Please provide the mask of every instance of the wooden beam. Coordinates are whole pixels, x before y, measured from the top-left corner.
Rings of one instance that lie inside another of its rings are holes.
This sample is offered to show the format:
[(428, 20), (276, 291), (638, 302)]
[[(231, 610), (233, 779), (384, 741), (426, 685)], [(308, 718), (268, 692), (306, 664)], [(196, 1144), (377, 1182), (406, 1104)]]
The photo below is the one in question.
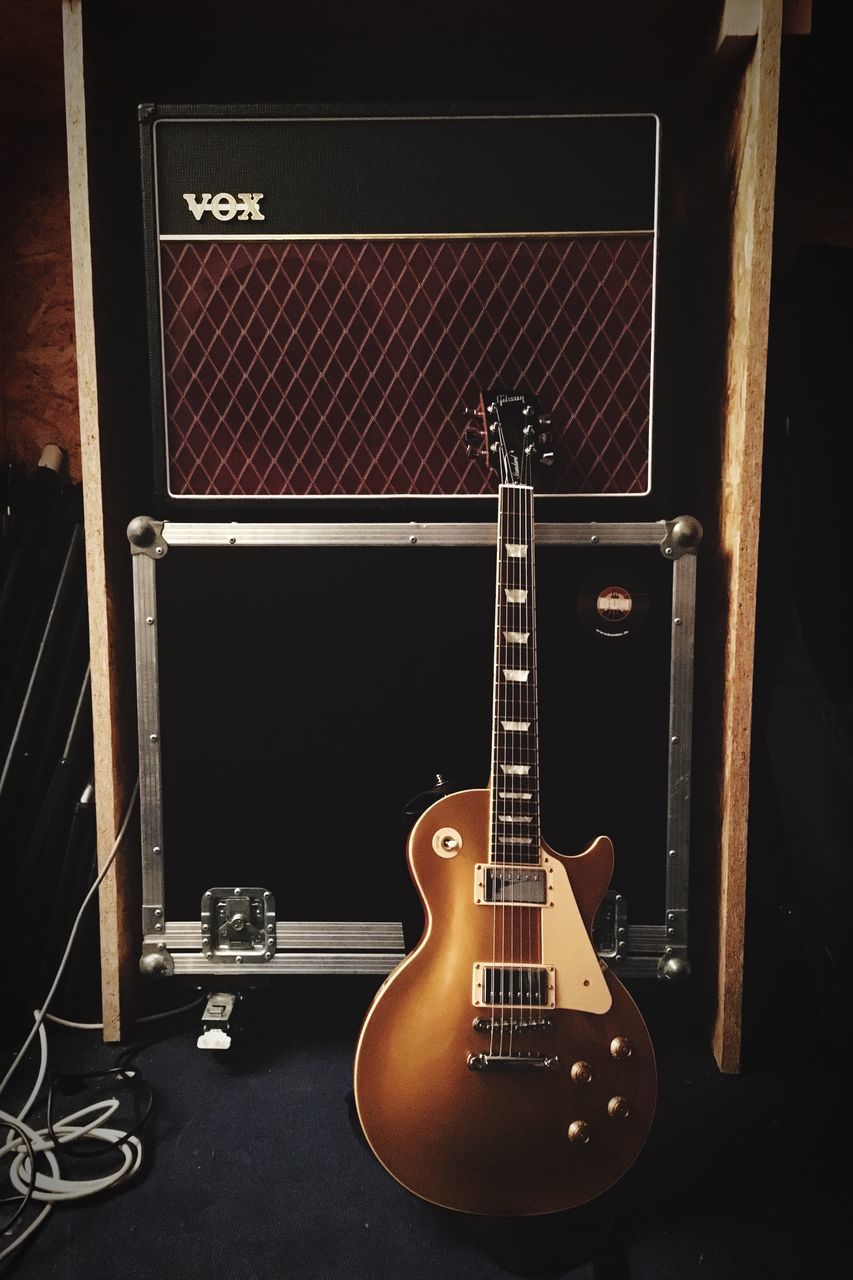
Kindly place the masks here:
[[(119, 736), (118, 694), (115, 665), (111, 660), (115, 629), (108, 566), (115, 561), (114, 532), (106, 526), (99, 423), (89, 205), (83, 47), (82, 0), (63, 0), (62, 7), (73, 287), (80, 424), (93, 721), (98, 866), (110, 855), (134, 782), (120, 763), (123, 757)], [(122, 1036), (122, 979), (129, 974), (126, 883), (132, 878), (126, 872), (137, 848), (132, 824), (114, 869), (104, 879), (99, 898), (101, 953), (102, 1009), (105, 1039), (114, 1040)]]
[(782, 13), (782, 0), (762, 0), (760, 25), (752, 59), (746, 68), (734, 126), (732, 157), (731, 267), (723, 451), (720, 537), (728, 601), (724, 662), (722, 770), (720, 787), (721, 843), (717, 1001), (712, 1044), (721, 1071), (738, 1071), (740, 1063), (745, 898), (757, 568), (771, 263)]
[(726, 41), (756, 37), (761, 22), (762, 0), (726, 0), (721, 14), (718, 38), (718, 47)]

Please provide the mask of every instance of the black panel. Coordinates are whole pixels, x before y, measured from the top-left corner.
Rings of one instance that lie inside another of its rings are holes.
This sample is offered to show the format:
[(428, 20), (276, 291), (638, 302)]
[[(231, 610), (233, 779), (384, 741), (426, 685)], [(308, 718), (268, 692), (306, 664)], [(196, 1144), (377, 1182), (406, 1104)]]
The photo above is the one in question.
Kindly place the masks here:
[[(457, 789), (487, 785), (489, 769), (495, 552), (490, 549), (175, 549), (157, 568), (164, 780), (167, 915), (171, 919), (197, 918), (202, 890), (234, 880), (272, 888), (281, 919), (400, 919), (408, 892), (400, 811), (440, 770)], [(664, 908), (668, 683), (672, 569), (656, 549), (545, 548), (538, 549), (538, 585), (543, 835), (559, 852), (577, 853), (599, 833), (611, 834), (617, 849), (616, 887), (626, 894), (634, 922), (661, 922)], [(650, 610), (635, 631), (618, 638), (591, 632), (578, 616), (577, 595), (596, 574), (604, 584), (641, 581), (649, 592)]]
[[(469, 117), (417, 119), (300, 119), (287, 107), (250, 108), (247, 120), (209, 119), (209, 108), (175, 108), (175, 115), (197, 115), (199, 119), (158, 119), (153, 125), (160, 234), (351, 235), (653, 230), (655, 223), (657, 120), (654, 116)], [(183, 195), (263, 193), (258, 205), (264, 219), (217, 218), (207, 210), (196, 219)]]

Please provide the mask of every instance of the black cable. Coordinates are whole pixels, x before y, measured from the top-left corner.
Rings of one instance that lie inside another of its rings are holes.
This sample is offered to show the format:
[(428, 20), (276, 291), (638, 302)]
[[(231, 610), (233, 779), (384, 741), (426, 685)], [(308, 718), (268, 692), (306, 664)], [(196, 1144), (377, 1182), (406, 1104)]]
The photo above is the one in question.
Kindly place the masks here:
[(8, 1203), (15, 1200), (20, 1200), (19, 1207), (8, 1222), (0, 1228), (0, 1234), (7, 1235), (26, 1209), (32, 1199), (35, 1189), (36, 1172), (35, 1167), (35, 1153), (27, 1132), (14, 1120), (10, 1117), (6, 1117), (2, 1122), (3, 1126), (15, 1131), (21, 1139), (26, 1150), (29, 1162), (30, 1178), (24, 1196), (4, 1198), (0, 1203)]
[[(120, 1051), (115, 1060), (115, 1070), (122, 1070), (140, 1054), (150, 1048), (178, 1034), (176, 1029), (165, 1031), (159, 1035), (126, 1047)], [(176, 1013), (192, 1013), (198, 1005), (194, 1004), (184, 1009), (175, 1010)], [(164, 1018), (168, 1015), (164, 1013)]]
[[(79, 1085), (83, 1081), (113, 1077), (117, 1083), (131, 1083), (134, 1103), (135, 1124), (119, 1138), (109, 1142), (96, 1139), (98, 1145), (93, 1149), (77, 1149), (74, 1145), (62, 1144), (63, 1153), (78, 1158), (91, 1158), (102, 1155), (108, 1150), (126, 1145), (130, 1138), (137, 1136), (149, 1118), (154, 1104), (154, 1088), (138, 1069), (128, 1070), (119, 1066), (103, 1070), (80, 1073), (50, 1073), (48, 1090), (46, 1127), (56, 1149), (60, 1149), (60, 1140), (54, 1129), (53, 1104), (55, 1085), (60, 1092), (62, 1085)], [(140, 1088), (147, 1089), (146, 1105), (140, 1116)], [(68, 1089), (64, 1092), (72, 1092), (76, 1090)]]

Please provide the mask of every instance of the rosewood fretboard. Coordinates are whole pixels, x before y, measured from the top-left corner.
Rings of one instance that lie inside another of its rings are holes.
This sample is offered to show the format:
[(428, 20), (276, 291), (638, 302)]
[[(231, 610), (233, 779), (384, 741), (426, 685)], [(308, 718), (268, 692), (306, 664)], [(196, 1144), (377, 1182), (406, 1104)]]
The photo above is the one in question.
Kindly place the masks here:
[(536, 672), (533, 491), (531, 486), (504, 484), (500, 486), (497, 538), (497, 583), (493, 728), (492, 747), (490, 861), (535, 864), (540, 862), (538, 743), (538, 713)]

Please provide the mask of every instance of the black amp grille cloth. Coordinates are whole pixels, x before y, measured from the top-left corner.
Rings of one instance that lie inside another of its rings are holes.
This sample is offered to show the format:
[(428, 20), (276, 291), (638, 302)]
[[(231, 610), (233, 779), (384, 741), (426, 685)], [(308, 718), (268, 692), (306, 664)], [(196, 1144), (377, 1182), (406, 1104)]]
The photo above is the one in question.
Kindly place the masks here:
[(557, 461), (539, 488), (556, 493), (642, 493), (648, 489), (652, 311), (653, 237), (637, 235), (241, 242), (163, 241), (161, 248), (170, 493), (177, 496), (477, 494), (494, 490), (494, 479), (480, 460), (469, 461), (460, 442), (462, 404), (475, 405), (478, 385), (520, 385), (534, 392), (553, 423)]

